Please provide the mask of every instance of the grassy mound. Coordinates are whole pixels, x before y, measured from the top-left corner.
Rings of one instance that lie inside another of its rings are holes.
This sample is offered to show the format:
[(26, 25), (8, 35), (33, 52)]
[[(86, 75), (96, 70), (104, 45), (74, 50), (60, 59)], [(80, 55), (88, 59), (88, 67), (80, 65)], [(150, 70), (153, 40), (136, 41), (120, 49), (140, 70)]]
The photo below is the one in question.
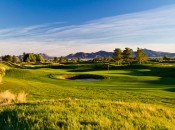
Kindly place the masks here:
[(0, 108), (0, 129), (128, 129), (132, 130), (137, 129), (175, 129), (175, 111), (172, 110), (165, 107), (139, 103), (130, 103), (109, 101), (95, 100), (75, 100), (68, 99), (64, 100), (60, 100), (47, 102), (34, 103), (22, 104), (18, 104), (14, 106), (8, 106)]

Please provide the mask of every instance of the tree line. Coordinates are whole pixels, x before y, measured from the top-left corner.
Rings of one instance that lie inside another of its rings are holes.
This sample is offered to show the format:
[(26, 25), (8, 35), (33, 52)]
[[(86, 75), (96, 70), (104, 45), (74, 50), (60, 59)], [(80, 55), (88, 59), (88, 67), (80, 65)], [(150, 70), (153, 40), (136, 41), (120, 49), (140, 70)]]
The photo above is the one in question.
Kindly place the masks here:
[(143, 64), (142, 63), (147, 61), (148, 60), (148, 56), (146, 54), (141, 48), (137, 48), (137, 50), (134, 59), (133, 56), (133, 50), (127, 47), (122, 51), (120, 48), (117, 48), (115, 49), (113, 54), (113, 58), (118, 64), (119, 66), (123, 61), (129, 64), (135, 59), (139, 64)]
[[(123, 50), (119, 49), (121, 48), (116, 48), (113, 53), (113, 56), (111, 57), (105, 57), (107, 56), (101, 57), (97, 57), (92, 60), (92, 62), (115, 62), (119, 65), (123, 64), (121, 63), (126, 63), (130, 65), (133, 61), (137, 61), (140, 64), (144, 63), (148, 60), (148, 56), (147, 55), (141, 48), (137, 48), (137, 50), (133, 56), (133, 50), (127, 47)], [(76, 63), (78, 62), (82, 62), (82, 59), (80, 57), (76, 58), (68, 59), (62, 56), (58, 58), (59, 57), (55, 57), (51, 60), (48, 60), (44, 59), (42, 55), (38, 54), (30, 53), (23, 53), (23, 55), (18, 56), (12, 55), (14, 56), (8, 55), (2, 56), (2, 61), (9, 62), (17, 63), (18, 62), (23, 63), (21, 62), (32, 63), (43, 63), (47, 62), (58, 63), (64, 63), (69, 61), (70, 62)], [(156, 61), (160, 62), (165, 61), (170, 61), (171, 58), (167, 56), (162, 57), (164, 58), (156, 58)]]
[[(56, 63), (58, 62), (62, 62), (60, 63), (65, 62), (69, 61), (68, 60), (68, 59), (62, 56), (60, 58), (56, 57), (53, 58), (53, 60), (48, 60), (44, 59), (42, 55), (38, 54), (30, 53), (23, 53), (23, 55), (18, 56), (12, 55), (14, 56), (9, 55), (5, 55), (1, 57), (2, 61), (9, 62), (17, 63), (18, 62), (23, 63), (21, 62), (32, 63), (37, 63), (52, 62)], [(77, 58), (79, 62), (81, 60)]]
[(118, 64), (119, 65), (123, 62), (125, 62), (129, 64), (133, 61), (133, 59), (135, 59), (139, 64), (143, 64), (142, 63), (147, 61), (148, 60), (148, 56), (144, 52), (142, 49), (138, 48), (137, 49), (136, 53), (134, 58), (133, 57), (133, 50), (127, 47), (122, 51), (120, 48), (117, 48), (115, 49), (113, 54), (113, 58)]
[(43, 57), (42, 56), (38, 54), (28, 53), (23, 53), (23, 55), (18, 56), (18, 57), (14, 55), (13, 56), (9, 55), (6, 55), (1, 57), (2, 59), (2, 61), (9, 62), (14, 62), (12, 63), (21, 62), (40, 62), (40, 63), (45, 61)]

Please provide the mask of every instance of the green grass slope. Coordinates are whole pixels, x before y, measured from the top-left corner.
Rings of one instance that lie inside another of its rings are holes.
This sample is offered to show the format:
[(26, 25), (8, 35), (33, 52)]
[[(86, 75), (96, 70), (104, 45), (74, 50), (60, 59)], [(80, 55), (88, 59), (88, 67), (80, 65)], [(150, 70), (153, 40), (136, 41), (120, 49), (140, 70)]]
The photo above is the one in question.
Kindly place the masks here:
[(75, 100), (68, 99), (64, 100), (60, 100), (49, 102), (31, 103), (5, 107), (0, 108), (0, 129), (13, 129), (17, 130), (26, 129), (68, 129), (72, 130), (77, 129), (128, 129), (132, 130), (139, 129), (145, 130), (150, 129), (175, 129), (175, 112), (172, 110), (165, 107), (145, 104), (139, 103), (129, 103), (109, 101), (91, 100)]
[[(94, 70), (88, 71), (72, 72), (76, 70), (68, 69), (54, 69), (50, 68), (32, 69), (17, 69), (13, 68), (6, 71), (6, 74), (0, 87), (0, 91), (9, 90), (15, 93), (20, 93), (18, 92), (25, 91), (28, 95), (28, 100), (31, 101), (35, 100), (52, 99), (57, 99), (72, 98), (83, 99), (108, 100), (134, 102), (150, 103), (163, 105), (167, 105), (171, 107), (175, 107), (174, 103), (175, 101), (174, 87), (175, 83), (174, 76), (171, 74), (175, 71), (168, 68), (156, 68), (152, 69), (148, 68), (143, 69), (127, 69), (119, 70), (119, 69), (107, 71), (108, 70), (100, 70), (96, 71)], [(107, 77), (105, 79), (97, 81), (90, 82), (69, 80), (67, 79), (57, 79), (53, 77), (56, 77), (66, 75), (75, 75), (78, 74), (96, 74)]]
[[(175, 106), (175, 66), (172, 64), (144, 65), (132, 66), (110, 66), (110, 71), (106, 70), (105, 64), (75, 64), (73, 65), (69, 64), (64, 66), (49, 65), (49, 66), (28, 68), (23, 69), (11, 67), (5, 71), (6, 73), (0, 86), (0, 92), (7, 90), (17, 93), (24, 91), (28, 94), (27, 97), (28, 103), (24, 104), (17, 104), (13, 106), (6, 106), (4, 107), (0, 106), (0, 129), (47, 129), (105, 129), (163, 129), (175, 129), (173, 124), (175, 124), (175, 112), (174, 114)], [(77, 74), (99, 75), (105, 77), (104, 79), (90, 82), (88, 81), (79, 81), (57, 78), (66, 75), (79, 75)]]

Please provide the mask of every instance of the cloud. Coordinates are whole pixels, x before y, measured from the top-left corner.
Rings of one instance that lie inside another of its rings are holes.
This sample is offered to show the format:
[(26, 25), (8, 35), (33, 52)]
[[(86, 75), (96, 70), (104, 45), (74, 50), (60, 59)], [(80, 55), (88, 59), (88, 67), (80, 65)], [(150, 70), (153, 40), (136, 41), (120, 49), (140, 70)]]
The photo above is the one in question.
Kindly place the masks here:
[(47, 53), (51, 55), (65, 55), (72, 52), (81, 51), (91, 52), (90, 51), (104, 50), (113, 51), (114, 48), (119, 47), (130, 47), (134, 49), (138, 47), (146, 48), (164, 51), (168, 51), (175, 52), (175, 44), (175, 5), (171, 5), (151, 10), (109, 17), (99, 19), (90, 21), (80, 25), (76, 25), (66, 26), (61, 23), (51, 23), (26, 27), (10, 28), (4, 29), (0, 29), (0, 44), (2, 47), (0, 50), (1, 54), (10, 53), (18, 54), (25, 51), (36, 52), (43, 52)]

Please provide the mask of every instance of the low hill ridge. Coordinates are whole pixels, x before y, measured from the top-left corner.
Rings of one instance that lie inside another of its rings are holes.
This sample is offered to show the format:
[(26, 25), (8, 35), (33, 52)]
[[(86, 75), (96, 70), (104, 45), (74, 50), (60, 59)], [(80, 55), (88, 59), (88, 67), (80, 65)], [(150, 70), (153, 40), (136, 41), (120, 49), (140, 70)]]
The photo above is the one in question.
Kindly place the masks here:
[[(103, 56), (110, 57), (108, 56), (112, 57), (113, 53), (113, 52), (102, 51), (101, 49), (101, 51), (89, 53), (82, 52), (78, 52), (74, 54), (70, 54), (65, 57), (70, 59), (73, 58), (79, 58), (77, 57), (84, 58), (92, 58), (101, 57), (105, 57)], [(154, 58), (158, 57), (162, 57), (166, 55), (167, 56), (171, 57), (175, 57), (175, 53), (163, 52), (159, 51), (155, 51), (147, 49), (143, 49), (143, 50), (148, 56), (149, 57)], [(136, 52), (133, 52), (133, 56), (134, 56)]]

